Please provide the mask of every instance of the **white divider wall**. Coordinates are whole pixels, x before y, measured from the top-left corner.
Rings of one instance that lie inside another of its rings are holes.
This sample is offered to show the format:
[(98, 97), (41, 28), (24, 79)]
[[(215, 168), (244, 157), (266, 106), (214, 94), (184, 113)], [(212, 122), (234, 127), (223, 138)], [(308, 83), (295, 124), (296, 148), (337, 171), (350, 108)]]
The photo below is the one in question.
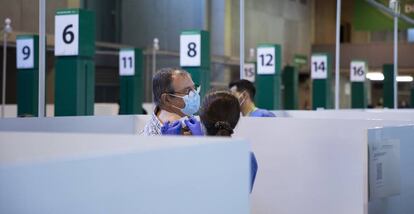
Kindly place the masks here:
[(369, 205), (369, 214), (407, 214), (414, 213), (414, 126), (403, 126), (399, 127), (387, 127), (368, 130), (368, 142), (371, 143), (377, 141), (398, 140), (400, 144), (400, 194), (386, 198), (370, 200)]
[(309, 118), (316, 119), (318, 118), (323, 119), (327, 119), (331, 118), (336, 119), (374, 119), (393, 120), (414, 121), (414, 110), (319, 110), (315, 111), (295, 110), (289, 111), (272, 111), (279, 117), (304, 118)]
[(250, 183), (249, 162), (249, 148), (246, 142), (235, 139), (209, 138), (163, 137), (143, 137), (128, 135), (111, 135), (48, 133), (12, 133), (2, 132), (0, 138), (0, 213), (30, 213), (34, 214), (53, 213), (153, 213), (207, 214), (216, 213), (249, 213), (249, 187)]
[(66, 132), (89, 133), (124, 133), (137, 134), (144, 127), (146, 122), (150, 119), (150, 115), (122, 115), (120, 116), (85, 116), (38, 118), (10, 118), (0, 119), (0, 131), (36, 132)]
[(367, 213), (368, 199), (367, 172), (367, 128), (385, 125), (408, 124), (404, 121), (355, 120), (320, 119), (268, 118), (244, 118), (240, 120), (234, 136), (245, 138), (251, 143), (257, 159), (259, 167), (252, 195), (252, 207), (253, 213), (268, 214), (278, 213), (291, 214), (316, 213), (321, 214), (363, 214)]

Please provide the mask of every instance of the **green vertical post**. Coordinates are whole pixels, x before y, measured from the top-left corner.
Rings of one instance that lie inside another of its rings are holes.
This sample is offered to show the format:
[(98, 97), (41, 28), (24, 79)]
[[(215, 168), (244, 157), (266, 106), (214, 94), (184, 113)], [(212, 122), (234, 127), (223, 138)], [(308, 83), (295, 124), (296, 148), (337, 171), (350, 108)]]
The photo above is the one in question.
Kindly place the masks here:
[(255, 80), (256, 92), (256, 104), (259, 108), (263, 108), (271, 110), (276, 110), (281, 109), (281, 94), (280, 90), (281, 80), (281, 46), (277, 44), (260, 44), (257, 48), (257, 54), (256, 59), (257, 63), (256, 82)]
[(366, 108), (367, 104), (367, 98), (366, 81), (365, 77), (367, 72), (368, 72), (368, 67), (366, 62), (365, 61), (357, 60), (352, 60), (350, 65), (350, 69), (351, 91), (351, 108), (356, 109), (362, 109)]
[(322, 108), (327, 109), (332, 107), (331, 77), (332, 75), (331, 58), (329, 54), (325, 53), (313, 53), (311, 59), (311, 67), (312, 89), (312, 107), (315, 111), (318, 108)]
[(20, 118), (20, 116), (38, 116), (38, 75), (39, 69), (38, 63), (39, 37), (36, 35), (18, 35), (16, 38), (16, 63), (18, 71), (17, 78), (17, 114)]
[(95, 54), (95, 14), (91, 11), (80, 9), (66, 9), (57, 11), (55, 17), (55, 56), (57, 57), (55, 67), (56, 67), (55, 82), (55, 116), (66, 116), (89, 115), (93, 115), (94, 109), (95, 72), (95, 67), (93, 58)]
[(394, 85), (393, 81), (394, 77), (394, 71), (393, 64), (384, 64), (383, 67), (383, 73), (384, 77), (383, 86), (383, 93), (384, 107), (387, 108), (394, 108), (394, 98), (393, 100), (394, 94)]
[(210, 49), (209, 32), (201, 30), (190, 30), (181, 32), (180, 41), (180, 66), (191, 74), (194, 83), (201, 86), (201, 90), (200, 94), (202, 98), (207, 92), (210, 88)]
[(120, 88), (120, 114), (142, 114), (143, 80), (143, 53), (141, 49), (125, 48), (120, 50), (119, 57)]
[(284, 109), (293, 110), (297, 110), (298, 108), (298, 99), (299, 95), (298, 94), (298, 76), (299, 76), (297, 68), (293, 66), (286, 66), (284, 70), (282, 75), (284, 88)]

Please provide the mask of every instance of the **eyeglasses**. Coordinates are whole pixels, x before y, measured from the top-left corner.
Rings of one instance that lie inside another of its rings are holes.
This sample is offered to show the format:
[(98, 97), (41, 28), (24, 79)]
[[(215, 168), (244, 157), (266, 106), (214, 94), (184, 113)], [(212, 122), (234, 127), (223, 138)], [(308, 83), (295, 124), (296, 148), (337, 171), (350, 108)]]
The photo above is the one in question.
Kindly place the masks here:
[(187, 95), (192, 91), (198, 92), (199, 93), (201, 89), (201, 86), (197, 84), (195, 84), (193, 89), (191, 86), (191, 88), (187, 88), (182, 90), (183, 91), (173, 91), (172, 94), (176, 94)]

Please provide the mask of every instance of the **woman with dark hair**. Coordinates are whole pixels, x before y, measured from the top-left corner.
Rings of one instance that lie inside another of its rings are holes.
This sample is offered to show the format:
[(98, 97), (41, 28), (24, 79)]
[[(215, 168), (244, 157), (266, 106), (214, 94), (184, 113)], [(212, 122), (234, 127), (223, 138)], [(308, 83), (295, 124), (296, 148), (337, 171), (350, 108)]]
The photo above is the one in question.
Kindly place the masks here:
[[(202, 125), (194, 117), (184, 120), (185, 125), (187, 126), (193, 135), (198, 135), (203, 136), (204, 134), (208, 136), (226, 136), (231, 137), (238, 122), (240, 117), (240, 105), (238, 99), (228, 91), (215, 91), (207, 93), (203, 101), (199, 113)], [(251, 151), (250, 155), (251, 163), (251, 187), (250, 191), (252, 191), (258, 167), (256, 157)], [(161, 129), (162, 134), (170, 134), (181, 133), (174, 130), (176, 126), (170, 126), (167, 122)]]
[(240, 108), (239, 103), (236, 97), (229, 92), (225, 91), (214, 91), (216, 92), (211, 92), (205, 96), (199, 113), (201, 121), (204, 127), (205, 127), (206, 135), (211, 136), (231, 136), (239, 120), (240, 116)]

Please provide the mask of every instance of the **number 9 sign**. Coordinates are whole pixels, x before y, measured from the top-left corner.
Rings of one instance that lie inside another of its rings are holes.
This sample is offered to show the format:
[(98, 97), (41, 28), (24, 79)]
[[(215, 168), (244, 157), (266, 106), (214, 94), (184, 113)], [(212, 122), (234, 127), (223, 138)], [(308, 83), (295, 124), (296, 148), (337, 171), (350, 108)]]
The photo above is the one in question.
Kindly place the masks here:
[(79, 14), (57, 14), (55, 17), (55, 56), (74, 56), (78, 55), (79, 51)]
[(18, 69), (30, 69), (34, 68), (34, 39), (32, 38), (18, 38), (16, 42), (17, 43), (16, 48), (17, 70)]
[(189, 34), (185, 33), (180, 36), (180, 66), (184, 67), (188, 66), (192, 66), (196, 67), (201, 66), (201, 35), (199, 34)]

